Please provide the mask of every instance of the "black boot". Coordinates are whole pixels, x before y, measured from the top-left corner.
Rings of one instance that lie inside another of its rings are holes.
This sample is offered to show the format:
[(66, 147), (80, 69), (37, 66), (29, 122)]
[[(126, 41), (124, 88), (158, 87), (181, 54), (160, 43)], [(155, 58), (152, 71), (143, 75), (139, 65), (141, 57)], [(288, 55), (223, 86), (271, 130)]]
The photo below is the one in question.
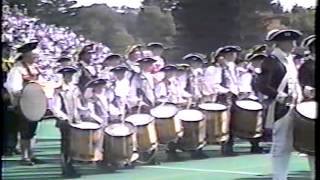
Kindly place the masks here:
[(205, 154), (202, 150), (203, 149), (199, 149), (199, 150), (192, 151), (191, 154), (191, 158), (194, 159), (204, 159), (209, 157), (209, 156)]
[(33, 162), (36, 164), (44, 164), (46, 163), (42, 160), (38, 159), (34, 157), (32, 157), (31, 160)]
[(36, 163), (33, 162), (29, 159), (22, 159), (20, 163), (22, 165), (28, 166), (32, 166)]
[(222, 145), (221, 152), (223, 156), (234, 156), (239, 155), (233, 151), (233, 146), (230, 144), (226, 143)]
[(180, 159), (176, 151), (177, 147), (176, 147), (177, 145), (175, 143), (171, 142), (169, 142), (167, 146), (168, 150), (167, 148), (166, 152), (168, 156), (168, 160), (171, 161), (176, 161), (180, 160)]
[(70, 164), (68, 164), (63, 168), (63, 172), (62, 174), (64, 178), (69, 178), (67, 179), (76, 178), (80, 178), (81, 176), (74, 168), (72, 165), (73, 164), (68, 163)]
[(251, 153), (255, 154), (259, 154), (266, 153), (266, 151), (263, 151), (265, 150), (261, 147), (257, 145), (252, 145), (251, 148)]

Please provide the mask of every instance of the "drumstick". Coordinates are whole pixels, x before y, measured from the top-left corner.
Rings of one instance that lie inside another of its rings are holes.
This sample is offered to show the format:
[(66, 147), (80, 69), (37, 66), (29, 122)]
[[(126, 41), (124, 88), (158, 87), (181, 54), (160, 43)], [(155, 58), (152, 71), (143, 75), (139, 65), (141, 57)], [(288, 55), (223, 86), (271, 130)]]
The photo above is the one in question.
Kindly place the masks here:
[(192, 104), (192, 98), (191, 96), (188, 100), (188, 101), (186, 109), (190, 109), (190, 108)]
[(140, 114), (142, 105), (141, 104), (142, 100), (142, 96), (140, 96), (138, 103), (137, 115), (138, 114)]
[(125, 109), (126, 105), (125, 102), (122, 108), (124, 108), (122, 110), (121, 123), (124, 124), (125, 117), (126, 111), (126, 107)]

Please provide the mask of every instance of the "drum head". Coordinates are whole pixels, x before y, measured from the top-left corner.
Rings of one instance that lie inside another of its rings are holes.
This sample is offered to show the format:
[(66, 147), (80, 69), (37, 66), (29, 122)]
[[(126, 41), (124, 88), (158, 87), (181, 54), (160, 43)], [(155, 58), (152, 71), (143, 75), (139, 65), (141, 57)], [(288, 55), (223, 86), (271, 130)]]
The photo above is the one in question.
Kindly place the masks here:
[(150, 116), (152, 115), (146, 114), (133, 114), (135, 115), (131, 115), (124, 120), (127, 122), (129, 122), (136, 126), (141, 126), (149, 124), (150, 122), (154, 120), (154, 117)]
[(22, 113), (24, 117), (31, 121), (39, 121), (45, 115), (47, 108), (47, 99), (45, 94), (42, 88), (39, 84), (35, 83), (28, 83), (24, 88), (21, 95), (19, 102), (19, 106)]
[(212, 103), (202, 103), (204, 104), (200, 104), (199, 107), (201, 109), (209, 111), (223, 111), (227, 109), (227, 106), (223, 105), (224, 104)]
[(297, 105), (296, 107), (296, 111), (303, 116), (307, 118), (315, 120), (316, 118), (317, 120), (317, 102), (313, 101), (308, 101), (310, 102), (303, 102)]
[(170, 118), (174, 116), (175, 116), (178, 111), (178, 108), (174, 105), (162, 105), (158, 106), (150, 110), (150, 114), (154, 117), (159, 118)]
[(250, 100), (238, 100), (240, 101), (236, 101), (235, 104), (239, 107), (243, 109), (255, 111), (262, 110), (263, 108), (262, 104), (261, 104), (258, 102)]
[(134, 126), (130, 123), (126, 123), (128, 122), (125, 123), (121, 123), (113, 124), (105, 128), (104, 132), (110, 135), (110, 136), (123, 137), (133, 134), (135, 131), (135, 130)]
[(176, 117), (181, 120), (184, 121), (199, 121), (203, 120), (204, 116), (204, 114), (200, 111), (191, 109), (189, 110), (182, 110), (177, 113)]
[(89, 130), (95, 130), (100, 128), (100, 125), (98, 123), (90, 122), (82, 122), (78, 123), (73, 123), (69, 125), (71, 126), (78, 129)]

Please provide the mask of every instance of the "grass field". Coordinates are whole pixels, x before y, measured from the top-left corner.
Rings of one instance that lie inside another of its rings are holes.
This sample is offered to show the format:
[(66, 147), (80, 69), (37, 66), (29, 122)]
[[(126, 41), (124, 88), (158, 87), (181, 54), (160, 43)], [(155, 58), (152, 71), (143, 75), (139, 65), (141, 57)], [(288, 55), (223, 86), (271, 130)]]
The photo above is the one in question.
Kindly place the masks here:
[[(158, 152), (159, 159), (162, 161), (160, 165), (152, 165), (137, 166), (133, 169), (121, 170), (111, 173), (99, 168), (92, 164), (76, 164), (76, 168), (83, 176), (78, 179), (97, 180), (162, 180), (251, 180), (271, 180), (271, 163), (269, 154), (257, 155), (249, 154), (250, 146), (248, 142), (238, 140), (235, 147), (235, 151), (239, 152), (239, 156), (231, 157), (223, 157), (220, 155), (219, 146), (205, 146), (205, 153), (211, 157), (203, 160), (191, 160), (188, 153), (181, 152), (182, 161), (176, 162), (166, 162), (166, 154), (162, 151)], [(36, 154), (38, 158), (44, 160), (46, 164), (37, 165), (30, 167), (19, 165), (20, 156), (2, 158), (2, 179), (9, 180), (17, 179), (24, 180), (39, 180), (62, 179), (59, 158), (60, 135), (58, 130), (54, 125), (54, 121), (47, 120), (40, 123), (37, 136), (39, 140), (36, 147)], [(307, 158), (298, 156), (296, 152), (294, 152), (290, 164), (290, 171), (289, 180), (305, 180), (309, 179), (309, 170)], [(270, 144), (262, 144), (266, 147), (270, 147)]]

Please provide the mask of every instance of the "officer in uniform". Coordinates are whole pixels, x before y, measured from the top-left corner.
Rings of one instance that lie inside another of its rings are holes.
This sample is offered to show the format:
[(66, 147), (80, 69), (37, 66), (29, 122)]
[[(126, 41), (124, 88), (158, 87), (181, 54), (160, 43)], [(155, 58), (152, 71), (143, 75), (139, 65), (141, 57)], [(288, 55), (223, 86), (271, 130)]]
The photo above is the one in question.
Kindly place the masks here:
[(16, 108), (14, 112), (17, 112), (17, 116), (21, 138), (22, 161), (20, 162), (24, 165), (33, 165), (36, 163), (43, 163), (34, 157), (32, 150), (32, 146), (35, 139), (34, 138), (38, 123), (37, 121), (30, 121), (23, 116), (18, 108), (18, 103), (21, 93), (23, 89), (24, 85), (30, 81), (35, 81), (39, 80), (40, 71), (39, 70), (34, 63), (34, 55), (32, 51), (37, 48), (38, 42), (32, 42), (23, 45), (17, 49), (17, 52), (20, 53), (13, 68), (9, 71), (5, 85), (5, 86), (10, 94), (11, 98), (11, 104)]
[[(301, 45), (302, 47), (307, 48), (310, 52), (310, 54), (308, 58), (307, 56), (307, 61), (303, 63), (299, 70), (299, 72), (298, 76), (300, 84), (303, 90), (304, 101), (313, 100), (315, 99), (315, 43), (316, 37), (315, 35), (311, 35), (304, 39)], [(315, 179), (315, 157), (310, 155), (308, 155), (309, 164), (311, 171), (311, 179)]]
[(295, 104), (299, 103), (302, 97), (302, 93), (298, 81), (298, 72), (293, 60), (292, 50), (295, 46), (296, 40), (301, 37), (302, 33), (296, 30), (284, 29), (286, 30), (277, 30), (270, 33), (266, 40), (275, 44), (275, 47), (266, 61), (263, 62), (262, 67), (261, 77), (258, 84), (259, 91), (266, 95), (271, 99), (271, 103), (268, 108), (267, 120), (273, 122), (273, 142), (271, 150), (272, 156), (272, 162), (273, 180), (286, 180), (287, 178), (289, 161), (293, 147), (293, 128), (291, 116), (292, 111)]

